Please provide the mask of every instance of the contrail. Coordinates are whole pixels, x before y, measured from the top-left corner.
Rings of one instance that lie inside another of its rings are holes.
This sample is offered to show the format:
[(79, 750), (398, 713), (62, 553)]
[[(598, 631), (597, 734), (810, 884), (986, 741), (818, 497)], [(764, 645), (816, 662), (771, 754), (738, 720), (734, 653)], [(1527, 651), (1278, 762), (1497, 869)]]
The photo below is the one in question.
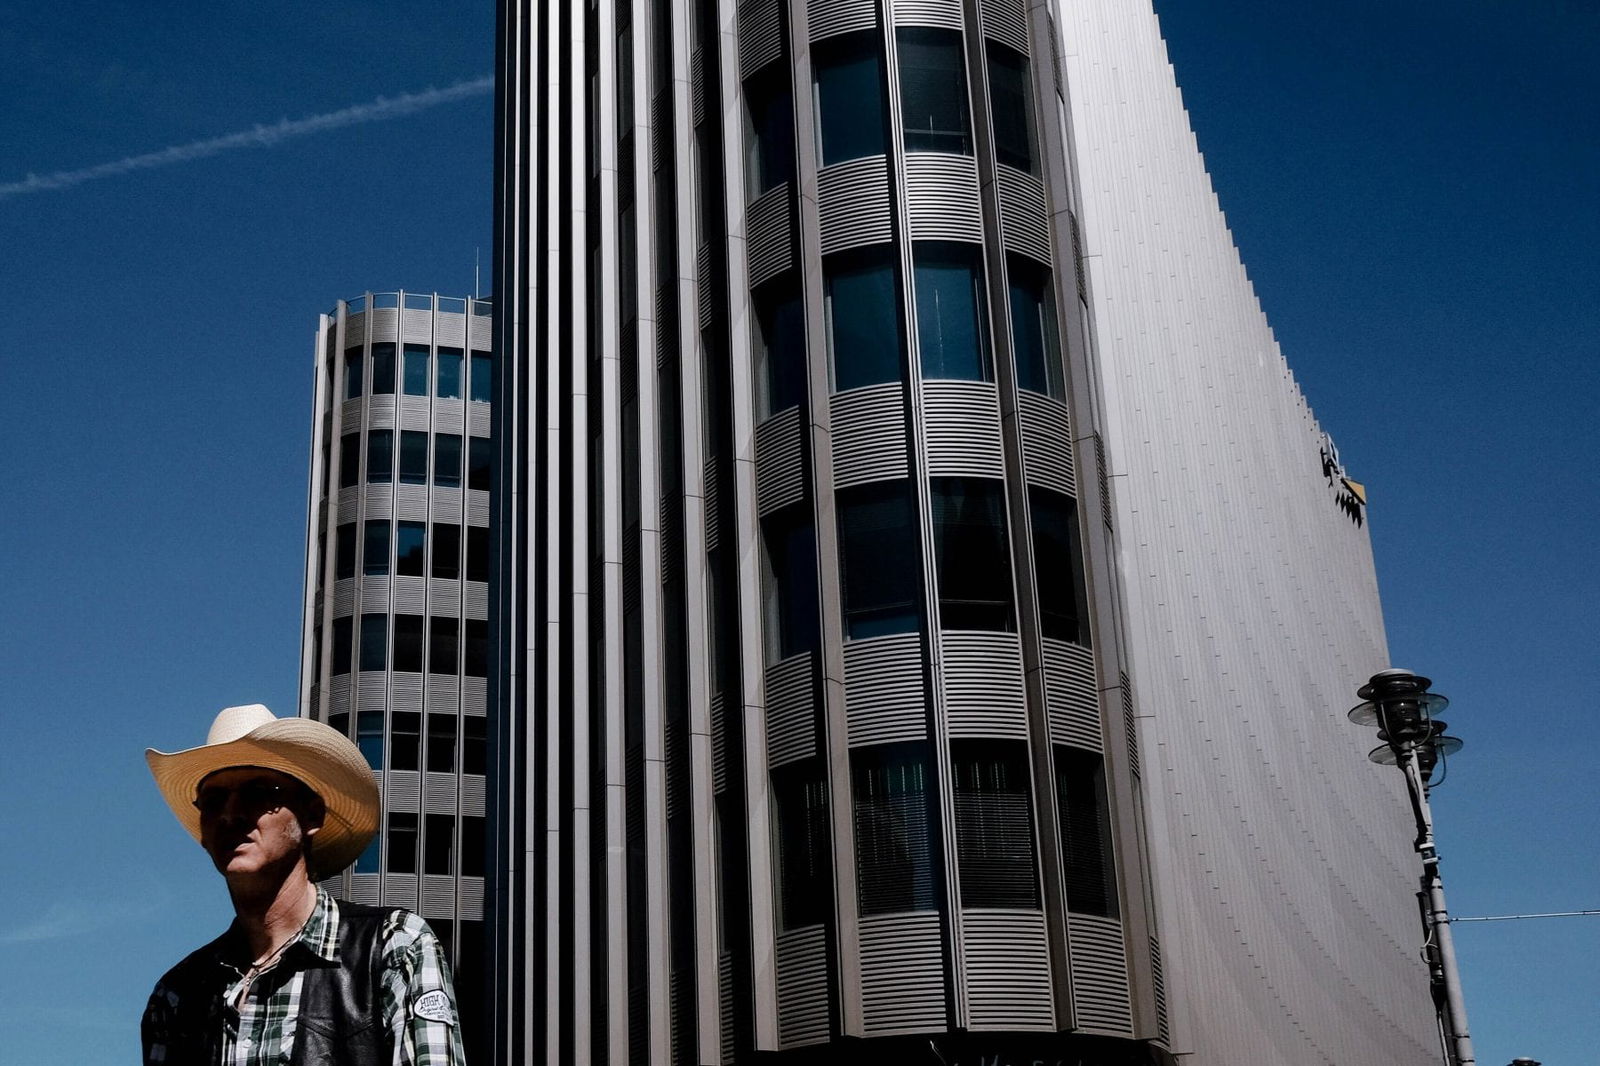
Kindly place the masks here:
[(0, 200), (29, 193), (68, 188), (88, 181), (191, 161), (242, 148), (270, 147), (288, 139), (359, 124), (390, 119), (490, 92), (495, 79), (486, 76), (439, 89), (432, 88), (391, 98), (381, 96), (368, 103), (358, 104), (336, 111), (295, 119), (284, 119), (273, 125), (258, 125), (250, 129), (83, 168), (42, 175), (29, 174), (23, 181), (0, 184)]

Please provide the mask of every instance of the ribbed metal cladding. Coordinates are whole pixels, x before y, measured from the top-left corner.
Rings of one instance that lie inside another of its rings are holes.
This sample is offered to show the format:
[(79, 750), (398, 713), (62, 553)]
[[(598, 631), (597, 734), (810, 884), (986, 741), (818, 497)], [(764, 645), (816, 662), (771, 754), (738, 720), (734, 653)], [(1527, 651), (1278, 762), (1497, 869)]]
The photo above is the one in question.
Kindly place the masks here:
[(1026, 55), (1028, 49), (1027, 10), (1026, 0), (980, 0), (979, 9), (981, 22), (985, 36), (995, 39)]
[(1003, 239), (1006, 249), (1044, 263), (1050, 262), (1050, 230), (1043, 185), (1040, 178), (1000, 163), (996, 168)]
[(805, 0), (809, 18), (810, 40), (819, 41), (831, 36), (861, 30), (870, 30), (876, 26), (876, 3), (872, 0)]
[(904, 478), (907, 474), (907, 460), (905, 448), (905, 412), (901, 386), (896, 383), (851, 390), (831, 398), (833, 478), (836, 489), (877, 480)]
[(826, 255), (843, 250), (887, 242), (892, 234), (886, 164), (884, 158), (875, 156), (837, 163), (817, 173), (816, 184), (821, 230), (821, 254)]
[(767, 64), (779, 58), (782, 50), (781, 23), (782, 0), (743, 0), (737, 6), (737, 16), (739, 47), (739, 63), (742, 77), (748, 77)]
[(814, 706), (812, 695), (815, 660), (810, 652), (776, 663), (767, 669), (765, 686), (767, 717), (768, 762), (774, 767), (815, 754)]
[(977, 174), (974, 160), (970, 157), (935, 153), (912, 153), (906, 159), (906, 185), (911, 236), (915, 240), (932, 240), (980, 242), (983, 232), (980, 206), (977, 199)]
[(804, 480), (800, 449), (800, 425), (798, 408), (790, 408), (762, 422), (756, 433), (756, 465), (759, 507), (760, 513), (766, 515), (800, 501), (804, 493)]
[(915, 25), (940, 27), (961, 31), (964, 26), (963, 12), (960, 0), (892, 0), (894, 19), (897, 26)]
[(974, 1030), (1051, 1030), (1056, 1029), (1044, 916), (1040, 911), (967, 909), (963, 914), (963, 951), (967, 965), (968, 1027)]
[(790, 268), (794, 261), (793, 205), (791, 185), (784, 183), (770, 190), (750, 204), (747, 218), (748, 276), (751, 289)]
[(1015, 634), (986, 632), (944, 631), (941, 635), (943, 679), (951, 737), (1003, 737), (1026, 739), (1028, 735), (1020, 648)]
[(1004, 474), (996, 393), (993, 385), (981, 382), (929, 381), (924, 384), (923, 401), (930, 474), (934, 476), (963, 476), (999, 478)]
[(827, 965), (826, 932), (819, 924), (779, 934), (776, 940), (775, 962), (778, 1003), (779, 1041), (781, 1047), (788, 1048), (824, 1042), (829, 1038), (829, 989)]
[(872, 1036), (939, 1031), (946, 1028), (945, 970), (938, 915), (933, 913), (910, 913), (863, 918), (861, 925), (861, 969), (866, 1032)]
[(1034, 393), (1020, 391), (1019, 396), (1018, 415), (1022, 439), (1025, 468), (1028, 482), (1069, 495), (1076, 495), (1076, 485), (1068, 410), (1064, 404)]
[(851, 746), (925, 739), (927, 732), (923, 668), (920, 639), (915, 633), (846, 642), (844, 649), (845, 687), (849, 726), (849, 741)]
[(1132, 1031), (1128, 976), (1122, 926), (1118, 919), (1072, 913), (1068, 918), (1072, 950), (1071, 961), (1073, 1002), (1075, 1027), (1084, 1032), (1112, 1036), (1129, 1036)]
[(1093, 658), (1088, 650), (1078, 645), (1046, 638), (1042, 641), (1051, 737), (1054, 742), (1068, 744), (1099, 752), (1103, 750), (1101, 719)]

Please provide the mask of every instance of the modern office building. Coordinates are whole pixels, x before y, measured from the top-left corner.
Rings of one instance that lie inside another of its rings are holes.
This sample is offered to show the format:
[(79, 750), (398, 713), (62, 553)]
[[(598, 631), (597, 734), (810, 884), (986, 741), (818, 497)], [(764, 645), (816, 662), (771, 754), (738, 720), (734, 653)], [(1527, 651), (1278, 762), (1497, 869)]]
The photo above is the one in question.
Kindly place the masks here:
[(456, 973), (469, 1048), (478, 1045), (483, 1029), (485, 807), (491, 425), (491, 315), (488, 301), (391, 291), (339, 302), (317, 330), (300, 711), (351, 735), (371, 764), (383, 795), (385, 815), (379, 836), (350, 869), (328, 882), (337, 895), (355, 902), (404, 906), (424, 916), (446, 944)]
[[(497, 168), (496, 471), (490, 653), (492, 1038), (496, 1063), (964, 1062), (1352, 1062), (1417, 1060), (1430, 1029), (1424, 974), (1413, 953), (1402, 810), (1334, 722), (1354, 684), (1385, 664), (1370, 554), (1338, 469), (1261, 320), (1194, 149), (1148, 7), (1103, 0), (622, 0), (501, 5)], [(1124, 231), (1136, 224), (1179, 231), (1168, 258)], [(1188, 318), (1163, 300), (1209, 301)]]

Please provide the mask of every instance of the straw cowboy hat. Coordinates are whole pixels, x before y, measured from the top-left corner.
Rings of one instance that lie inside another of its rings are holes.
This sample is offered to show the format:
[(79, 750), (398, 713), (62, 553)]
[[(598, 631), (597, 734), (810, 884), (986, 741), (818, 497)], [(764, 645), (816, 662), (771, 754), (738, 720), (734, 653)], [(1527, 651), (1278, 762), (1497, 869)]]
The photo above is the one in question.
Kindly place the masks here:
[(200, 837), (200, 813), (194, 804), (201, 782), (212, 773), (232, 767), (257, 767), (282, 772), (302, 782), (320, 797), (326, 806), (325, 824), (311, 838), (311, 862), (316, 877), (323, 878), (338, 873), (355, 860), (378, 830), (380, 799), (372, 770), (356, 746), (344, 735), (322, 723), (303, 718), (278, 718), (264, 705), (255, 704), (222, 709), (212, 724), (205, 745), (171, 754), (147, 748), (146, 759), (161, 794), (184, 828), (198, 841)]

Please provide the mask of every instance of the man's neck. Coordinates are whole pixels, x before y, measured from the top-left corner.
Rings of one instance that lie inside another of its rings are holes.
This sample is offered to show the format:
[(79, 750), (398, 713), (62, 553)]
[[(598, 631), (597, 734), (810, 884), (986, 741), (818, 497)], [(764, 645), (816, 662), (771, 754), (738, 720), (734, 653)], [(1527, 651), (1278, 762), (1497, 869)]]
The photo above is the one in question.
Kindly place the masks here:
[(229, 885), (240, 931), (244, 934), (254, 961), (259, 962), (275, 953), (300, 932), (316, 906), (317, 890), (301, 864), (278, 884)]

